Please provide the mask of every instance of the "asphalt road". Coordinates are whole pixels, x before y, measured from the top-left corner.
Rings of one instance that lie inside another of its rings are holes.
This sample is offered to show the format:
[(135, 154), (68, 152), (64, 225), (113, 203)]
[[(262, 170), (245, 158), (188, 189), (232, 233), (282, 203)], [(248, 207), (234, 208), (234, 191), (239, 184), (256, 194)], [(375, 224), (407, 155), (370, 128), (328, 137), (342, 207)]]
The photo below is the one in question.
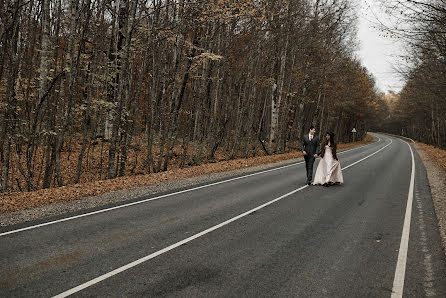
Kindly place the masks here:
[(414, 148), (412, 153), (408, 144), (402, 140), (378, 134), (379, 141), (339, 154), (346, 184), (332, 187), (306, 186), (305, 164), (299, 163), (220, 181), (210, 185), (199, 185), (195, 188), (178, 190), (161, 196), (146, 198), (103, 212), (99, 209), (85, 216), (70, 218), (66, 215), (46, 225), (44, 220), (0, 229), (0, 297), (48, 297), (59, 295), (106, 297), (241, 297), (390, 297), (393, 289), (395, 297), (446, 297), (446, 266), (425, 170)]

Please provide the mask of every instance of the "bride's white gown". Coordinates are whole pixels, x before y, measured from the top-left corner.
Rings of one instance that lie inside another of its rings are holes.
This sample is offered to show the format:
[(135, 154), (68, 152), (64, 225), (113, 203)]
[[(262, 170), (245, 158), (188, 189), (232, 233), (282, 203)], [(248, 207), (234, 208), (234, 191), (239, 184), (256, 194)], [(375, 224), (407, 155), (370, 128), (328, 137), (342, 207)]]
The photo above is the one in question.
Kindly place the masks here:
[(325, 152), (324, 156), (320, 161), (317, 168), (313, 184), (316, 185), (316, 184), (335, 183), (343, 183), (343, 177), (339, 161), (333, 158), (332, 151), (331, 147), (327, 145), (325, 148)]

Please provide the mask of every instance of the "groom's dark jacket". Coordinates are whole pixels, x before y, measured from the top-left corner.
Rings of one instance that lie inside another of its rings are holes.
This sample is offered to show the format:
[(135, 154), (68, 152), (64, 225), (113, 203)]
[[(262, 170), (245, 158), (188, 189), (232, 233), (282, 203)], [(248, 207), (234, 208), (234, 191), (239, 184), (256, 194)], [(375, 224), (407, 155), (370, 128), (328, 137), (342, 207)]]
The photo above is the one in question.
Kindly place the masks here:
[(309, 156), (313, 157), (314, 155), (319, 153), (319, 137), (318, 139), (317, 135), (314, 135), (311, 141), (309, 139), (309, 134), (307, 134), (303, 136), (302, 143), (302, 151), (305, 151)]

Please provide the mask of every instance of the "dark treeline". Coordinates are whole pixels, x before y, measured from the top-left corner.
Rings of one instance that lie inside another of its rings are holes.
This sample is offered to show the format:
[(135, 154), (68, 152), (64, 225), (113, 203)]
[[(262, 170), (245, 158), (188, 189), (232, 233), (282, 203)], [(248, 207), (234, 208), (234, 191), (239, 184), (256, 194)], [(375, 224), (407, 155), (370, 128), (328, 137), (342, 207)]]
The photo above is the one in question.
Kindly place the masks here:
[(387, 28), (392, 34), (401, 39), (406, 43), (408, 50), (406, 58), (409, 63), (409, 69), (402, 70), (402, 74), (407, 82), (394, 101), (382, 101), (378, 118), (376, 129), (384, 130), (396, 134), (407, 136), (419, 141), (442, 148), (446, 148), (446, 0), (425, 0), (417, 1), (405, 0), (403, 1), (386, 1), (384, 5), (392, 8), (389, 11), (397, 24), (395, 27)]
[[(302, 136), (312, 124), (321, 132), (334, 131), (340, 143), (350, 141), (353, 126), (357, 129), (357, 139), (365, 135), (371, 105), (375, 100), (374, 81), (352, 54), (355, 48), (355, 26), (356, 14), (351, 0), (304, 0), (252, 1), (98, 0), (1, 0), (0, 5), (0, 129), (1, 191), (32, 190), (81, 181), (85, 166), (86, 153), (92, 145), (101, 144), (101, 179), (129, 175), (128, 156), (133, 151), (138, 153), (146, 173), (167, 171), (175, 155), (182, 167), (215, 160), (216, 152), (224, 152), (226, 159), (284, 152), (296, 149)], [(72, 144), (77, 142), (79, 149), (71, 159), (76, 159), (77, 169), (73, 181), (65, 180), (62, 160)]]

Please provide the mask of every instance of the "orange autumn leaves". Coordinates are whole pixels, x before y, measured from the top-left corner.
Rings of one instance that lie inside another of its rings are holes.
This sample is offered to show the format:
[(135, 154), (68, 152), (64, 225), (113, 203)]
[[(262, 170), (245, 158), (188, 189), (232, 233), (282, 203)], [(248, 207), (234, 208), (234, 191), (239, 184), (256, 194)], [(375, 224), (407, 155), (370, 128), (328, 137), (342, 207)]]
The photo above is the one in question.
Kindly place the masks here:
[(418, 143), (422, 148), (429, 156), (432, 160), (433, 161), (439, 165), (446, 171), (446, 150), (443, 150), (433, 146), (421, 143)]
[[(66, 186), (40, 190), (31, 192), (4, 194), (0, 200), (0, 213), (10, 212), (44, 205), (54, 203), (66, 202), (91, 196), (95, 196), (103, 193), (131, 188), (151, 185), (168, 180), (185, 178), (240, 169), (265, 164), (286, 160), (294, 159), (302, 156), (300, 152), (296, 151), (290, 153), (262, 156), (244, 159), (238, 159), (205, 164), (186, 168), (173, 168), (169, 171), (144, 175), (140, 175), (121, 177), (109, 180), (101, 180)], [(338, 145), (339, 149), (344, 149), (373, 141), (372, 136), (367, 136), (363, 141), (352, 143)]]

